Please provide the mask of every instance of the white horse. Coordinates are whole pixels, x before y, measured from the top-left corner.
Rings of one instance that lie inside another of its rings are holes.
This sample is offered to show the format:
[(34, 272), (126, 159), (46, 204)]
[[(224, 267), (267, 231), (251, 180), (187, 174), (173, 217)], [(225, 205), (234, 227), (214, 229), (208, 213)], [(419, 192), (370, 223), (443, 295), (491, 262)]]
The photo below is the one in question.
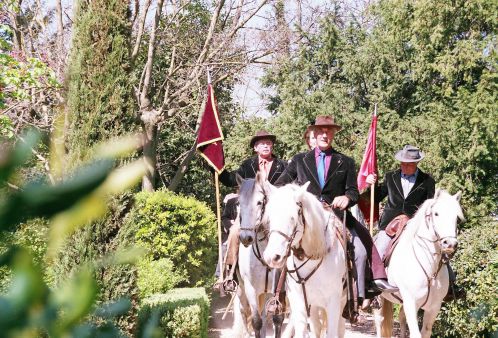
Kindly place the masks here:
[[(265, 317), (262, 312), (265, 301), (265, 296), (273, 291), (273, 274), (270, 268), (263, 260), (261, 256), (268, 242), (268, 232), (262, 221), (266, 199), (262, 186), (265, 181), (264, 177), (258, 173), (255, 179), (248, 179), (244, 180), (238, 175), (237, 179), (239, 186), (239, 210), (240, 232), (239, 236), (240, 242), (239, 248), (238, 273), (240, 284), (237, 297), (234, 303), (234, 316), (233, 335), (249, 335), (250, 330), (248, 324), (250, 319), (256, 337), (265, 337)], [(280, 337), (281, 328), (283, 320), (283, 314), (273, 316), (275, 337)]]
[(308, 337), (307, 323), (310, 324), (311, 332), (314, 337), (321, 337), (322, 321), (326, 323), (327, 337), (343, 337), (345, 328), (345, 322), (341, 315), (346, 300), (343, 291), (343, 280), (346, 271), (344, 250), (336, 236), (337, 226), (341, 224), (332, 212), (326, 211), (314, 195), (306, 191), (309, 182), (301, 187), (291, 184), (277, 189), (268, 183), (264, 184), (269, 196), (264, 219), (269, 225), (270, 232), (268, 245), (264, 253), (264, 259), (271, 267), (278, 268), (287, 267), (287, 294), (291, 309), (290, 322), (294, 325), (295, 337)]
[[(401, 335), (406, 336), (406, 320), (410, 331), (410, 337), (430, 337), (433, 324), (440, 309), (443, 299), (447, 293), (449, 284), (449, 278), (447, 265), (443, 263), (443, 255), (452, 255), (457, 247), (457, 224), (458, 220), (464, 221), (464, 217), (459, 203), (461, 196), (460, 191), (453, 196), (444, 190), (437, 189), (434, 198), (425, 201), (415, 215), (407, 224), (391, 257), (388, 269), (388, 282), (399, 287), (399, 293), (391, 294), (382, 293), (381, 309), (375, 311), (377, 333), (377, 337), (391, 337), (392, 331), (392, 303), (402, 303), (402, 309), (400, 313)], [(417, 313), (419, 309), (424, 309), (422, 332), (419, 331)]]

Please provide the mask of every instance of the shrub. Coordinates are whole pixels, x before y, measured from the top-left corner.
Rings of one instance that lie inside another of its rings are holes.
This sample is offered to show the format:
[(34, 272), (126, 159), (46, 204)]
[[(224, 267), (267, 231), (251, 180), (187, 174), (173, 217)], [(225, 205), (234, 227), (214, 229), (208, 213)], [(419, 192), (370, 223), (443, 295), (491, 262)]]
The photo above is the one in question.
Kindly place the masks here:
[[(45, 267), (42, 263), (47, 247), (47, 236), (49, 227), (47, 219), (37, 218), (28, 221), (19, 225), (15, 232), (6, 232), (1, 234), (0, 247), (0, 253), (4, 253), (10, 245), (15, 244), (23, 247), (29, 250), (33, 256), (35, 263), (39, 264)], [(0, 291), (6, 291), (10, 281), (10, 271), (7, 267), (0, 268)], [(45, 280), (47, 281), (48, 277), (45, 273), (47, 271), (43, 271), (45, 275)]]
[(137, 243), (145, 247), (149, 252), (152, 259), (167, 258), (171, 260), (180, 276), (185, 273), (189, 279), (189, 286), (205, 285), (213, 274), (216, 262), (216, 221), (214, 213), (203, 203), (193, 198), (180, 196), (168, 191), (161, 190), (154, 192), (142, 192), (136, 195), (135, 205), (127, 218), (127, 222), (137, 227), (136, 234)]
[(168, 258), (161, 258), (157, 260), (152, 260), (151, 257), (146, 257), (139, 262), (137, 267), (138, 271), (138, 277), (137, 284), (141, 298), (144, 299), (154, 294), (165, 293), (187, 279), (185, 274), (182, 275), (176, 272), (173, 263)]
[(498, 328), (498, 301), (496, 297), (498, 293), (497, 283), (498, 277), (498, 268), (497, 263), (498, 259), (497, 246), (497, 222), (489, 219), (479, 224), (474, 225), (459, 236), (459, 248), (452, 265), (457, 274), (457, 283), (466, 290), (467, 295), (465, 299), (443, 304), (442, 308), (434, 327), (434, 335), (440, 337), (487, 337), (496, 336)]
[(185, 288), (181, 289), (174, 289), (165, 294), (156, 294), (145, 300), (139, 314), (139, 330), (142, 331), (149, 318), (155, 314), (159, 314), (160, 322), (161, 336), (166, 337), (189, 337), (187, 338), (207, 337), (209, 314), (209, 300), (203, 288)]

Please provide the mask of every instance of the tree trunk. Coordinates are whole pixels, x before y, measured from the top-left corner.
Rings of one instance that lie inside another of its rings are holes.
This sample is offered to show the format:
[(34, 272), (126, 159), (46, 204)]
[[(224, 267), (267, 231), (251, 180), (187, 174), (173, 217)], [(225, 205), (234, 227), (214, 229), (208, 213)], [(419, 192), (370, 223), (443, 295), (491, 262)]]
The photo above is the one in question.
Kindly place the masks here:
[(158, 130), (157, 123), (152, 123), (146, 122), (142, 124), (143, 131), (144, 141), (143, 148), (143, 155), (146, 166), (146, 173), (143, 177), (142, 182), (142, 190), (150, 192), (155, 190), (156, 173), (157, 153), (157, 142)]

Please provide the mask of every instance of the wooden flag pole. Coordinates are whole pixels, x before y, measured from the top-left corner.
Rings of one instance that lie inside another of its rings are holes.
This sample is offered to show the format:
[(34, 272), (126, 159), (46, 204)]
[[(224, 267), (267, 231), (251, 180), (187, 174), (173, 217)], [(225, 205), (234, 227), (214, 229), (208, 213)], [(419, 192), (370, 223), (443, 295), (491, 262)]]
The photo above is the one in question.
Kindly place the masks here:
[(372, 184), (371, 186), (370, 207), (370, 226), (369, 224), (370, 235), (373, 236), (373, 228), (374, 210), (375, 205), (374, 196), (375, 184)]
[(220, 198), (218, 172), (215, 171), (215, 177), (216, 199), (217, 218), (218, 230), (218, 236), (219, 258), (220, 276), (220, 280), (223, 281), (224, 279), (223, 257), (222, 248), (221, 222), (220, 200)]

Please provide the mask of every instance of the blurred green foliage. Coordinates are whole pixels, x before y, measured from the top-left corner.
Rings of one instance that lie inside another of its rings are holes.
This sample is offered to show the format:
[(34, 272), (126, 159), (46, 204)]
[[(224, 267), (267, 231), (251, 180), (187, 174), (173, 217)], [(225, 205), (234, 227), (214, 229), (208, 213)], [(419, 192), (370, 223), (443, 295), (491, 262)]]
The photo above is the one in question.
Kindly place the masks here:
[(217, 252), (216, 217), (209, 207), (204, 203), (190, 197), (184, 197), (165, 190), (160, 190), (155, 192), (142, 192), (135, 195), (135, 204), (132, 211), (128, 215), (125, 222), (136, 228), (136, 237), (137, 245), (141, 245), (148, 251), (148, 255), (154, 260), (166, 258), (172, 261), (179, 276), (187, 276), (187, 282), (181, 284), (191, 286), (206, 285), (212, 278), (216, 264)]
[[(96, 279), (96, 274), (103, 267), (129, 263), (137, 258), (137, 254), (130, 254), (123, 250), (88, 264), (81, 264), (63, 283), (51, 289), (43, 277), (52, 255), (40, 258), (47, 249), (58, 250), (57, 243), (85, 224), (102, 216), (109, 197), (136, 184), (143, 174), (143, 164), (137, 161), (115, 170), (115, 161), (122, 153), (107, 152), (105, 156), (74, 172), (70, 178), (52, 185), (42, 180), (27, 183), (3, 196), (0, 202), (0, 230), (3, 238), (9, 238), (9, 231), (16, 231), (16, 234), (36, 234), (31, 238), (20, 237), (4, 243), (0, 258), (0, 266), (10, 272), (10, 281), (6, 286), (6, 292), (0, 296), (0, 331), (4, 337), (37, 337), (45, 335), (53, 337), (81, 337), (106, 336), (117, 337), (123, 335), (113, 323), (114, 318), (125, 314), (130, 308), (130, 301), (123, 299), (95, 306), (99, 289)], [(4, 184), (31, 157), (31, 148), (36, 146), (40, 140), (37, 133), (30, 133), (23, 138), (28, 141), (19, 143), (3, 157), (0, 166), (0, 181)], [(104, 205), (104, 210), (87, 201), (99, 200), (99, 205)], [(51, 232), (46, 247), (43, 239), (47, 232)], [(41, 222), (42, 226), (25, 229), (26, 225), (33, 225)], [(50, 220), (49, 227), (45, 227), (46, 223), (40, 217)], [(29, 241), (31, 250), (24, 247), (25, 241)], [(135, 145), (128, 142), (127, 147), (132, 149)], [(85, 217), (72, 217), (83, 213)]]
[(187, 289), (174, 289), (165, 294), (154, 295), (145, 300), (140, 310), (139, 317), (139, 332), (144, 332), (146, 320), (154, 317), (154, 315), (158, 317), (160, 332), (156, 332), (158, 337), (184, 337), (207, 338), (210, 302), (203, 288), (189, 288)]

